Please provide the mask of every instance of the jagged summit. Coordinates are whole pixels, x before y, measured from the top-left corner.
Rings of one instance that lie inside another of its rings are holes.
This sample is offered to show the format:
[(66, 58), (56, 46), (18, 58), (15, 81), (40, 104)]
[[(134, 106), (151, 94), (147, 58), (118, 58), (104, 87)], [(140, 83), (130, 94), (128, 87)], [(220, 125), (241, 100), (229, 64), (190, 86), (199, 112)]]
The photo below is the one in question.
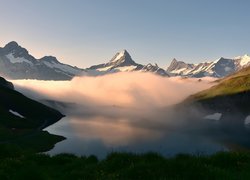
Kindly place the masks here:
[(168, 75), (164, 69), (160, 68), (159, 67), (156, 63), (155, 65), (148, 63), (150, 64), (144, 65), (140, 64), (134, 61), (126, 49), (123, 50), (115, 54), (115, 56), (107, 63), (92, 66), (86, 70), (94, 70), (99, 72), (103, 72), (100, 74), (104, 74), (116, 72), (130, 72), (134, 71), (145, 72), (149, 72), (157, 74), (163, 76), (168, 76)]
[(59, 63), (59, 62), (56, 57), (52, 56), (45, 56), (41, 58), (40, 61), (43, 61), (55, 63)]
[(178, 62), (176, 58), (173, 58), (172, 63)]
[(141, 70), (139, 71), (146, 72), (150, 72), (163, 76), (169, 76), (164, 69), (160, 68), (156, 62), (154, 65), (150, 63), (146, 64), (148, 65), (143, 66)]
[(123, 50), (115, 54), (111, 60), (106, 63), (101, 64), (92, 66), (89, 68), (87, 69), (90, 70), (95, 70), (104, 72), (117, 71), (132, 71), (138, 68), (142, 68), (143, 66), (135, 62), (131, 57), (127, 50)]
[(182, 61), (179, 61), (175, 58), (174, 58), (167, 69), (167, 72), (170, 72), (176, 70), (174, 71), (179, 70), (185, 68), (190, 69), (191, 67), (192, 69), (194, 65), (192, 64), (188, 64)]
[(7, 44), (6, 44), (4, 48), (8, 48), (12, 47), (12, 48), (20, 46), (19, 45), (16, 41), (12, 41), (10, 42)]
[(115, 55), (109, 62), (108, 64), (107, 62), (107, 65), (112, 66), (124, 66), (133, 65), (137, 65), (131, 57), (127, 50), (125, 50), (125, 49), (115, 54)]
[(130, 56), (131, 57), (129, 53), (128, 53), (126, 49), (123, 50), (117, 53), (116, 54), (110, 61), (110, 62), (114, 62), (118, 60), (123, 57), (128, 56)]
[(6, 54), (8, 54), (12, 53), (15, 57), (19, 57), (26, 56), (29, 54), (27, 50), (19, 45), (17, 42), (13, 41), (11, 41), (11, 42), (5, 45), (3, 49), (2, 47), (2, 51)]

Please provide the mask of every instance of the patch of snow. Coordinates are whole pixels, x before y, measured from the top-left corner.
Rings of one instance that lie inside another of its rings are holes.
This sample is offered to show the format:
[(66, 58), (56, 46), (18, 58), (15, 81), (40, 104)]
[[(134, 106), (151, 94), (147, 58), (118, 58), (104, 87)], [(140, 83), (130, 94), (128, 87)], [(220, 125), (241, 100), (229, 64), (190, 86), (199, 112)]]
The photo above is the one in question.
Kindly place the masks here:
[(133, 71), (135, 69), (136, 69), (137, 66), (125, 66), (121, 67), (118, 67), (114, 69), (118, 70), (122, 72)]
[(214, 120), (218, 120), (216, 121), (220, 120), (220, 119), (222, 115), (221, 113), (213, 113), (215, 114), (211, 114), (204, 117), (204, 119)]
[(45, 65), (51, 68), (56, 68), (61, 70), (61, 71), (75, 75), (79, 74), (80, 72), (81, 74), (81, 70), (76, 69), (68, 65), (61, 64), (53, 62), (52, 63), (50, 62), (43, 62)]
[(243, 66), (248, 65), (246, 64), (250, 63), (250, 56), (246, 55), (243, 56), (239, 58), (238, 56), (238, 59), (240, 59), (240, 65)]
[(122, 57), (124, 56), (125, 52), (125, 50), (124, 50), (120, 52), (119, 52), (115, 59), (114, 59), (110, 62), (114, 62), (118, 60)]
[(192, 73), (195, 74), (196, 74), (204, 70), (204, 69), (205, 68), (203, 64), (202, 66), (198, 67), (198, 69), (193, 70)]
[(214, 64), (218, 63), (221, 59), (221, 58), (225, 59), (226, 58), (222, 57), (218, 59), (214, 61), (213, 60), (213, 64)]
[(106, 71), (110, 69), (111, 68), (113, 67), (111, 66), (107, 66), (109, 67), (99, 68), (95, 70), (100, 71)]
[(193, 69), (188, 69), (184, 71), (181, 73), (184, 75), (194, 74), (192, 73)]
[(190, 68), (183, 68), (171, 71), (170, 73), (174, 74), (178, 74), (185, 75), (193, 74), (192, 71), (193, 71), (195, 67), (193, 68), (188, 69)]
[(19, 113), (10, 109), (9, 112), (16, 116), (20, 117), (21, 118), (26, 118)]
[(11, 63), (23, 63), (23, 62), (33, 65), (33, 63), (22, 57), (14, 57), (14, 55), (13, 54), (9, 54), (5, 56), (10, 60)]
[(186, 70), (186, 68), (183, 68), (179, 69), (171, 71), (171, 73), (175, 73), (178, 74)]
[(205, 71), (211, 71), (212, 68), (214, 68), (215, 64), (218, 63), (219, 60), (217, 60), (213, 62), (208, 66), (203, 65), (205, 66)]
[(245, 120), (245, 125), (250, 125), (250, 115), (248, 115)]

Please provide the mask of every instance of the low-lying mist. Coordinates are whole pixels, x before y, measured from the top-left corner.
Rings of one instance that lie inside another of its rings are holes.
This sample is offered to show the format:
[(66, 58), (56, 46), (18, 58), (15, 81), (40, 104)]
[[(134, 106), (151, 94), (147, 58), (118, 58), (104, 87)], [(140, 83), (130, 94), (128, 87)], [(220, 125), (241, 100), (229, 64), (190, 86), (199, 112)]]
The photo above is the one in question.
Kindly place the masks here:
[[(204, 79), (174, 77), (170, 78), (163, 77), (149, 73), (130, 72), (128, 73), (117, 73), (103, 76), (93, 77), (89, 77), (85, 76), (81, 77), (76, 77), (70, 81), (50, 81), (28, 80), (17, 80), (13, 81), (17, 90), (34, 99), (39, 100), (49, 99), (54, 101), (63, 102), (71, 105), (60, 108), (54, 104), (54, 107), (59, 109), (63, 114), (87, 119), (91, 117), (104, 117), (110, 121), (122, 121), (137, 127), (146, 127), (151, 129), (156, 128), (161, 128), (172, 123), (177, 123), (175, 112), (169, 111), (167, 107), (180, 102), (190, 95), (207, 88), (213, 85), (213, 78), (202, 78)], [(180, 120), (180, 112), (178, 112), (178, 117)]]
[[(174, 108), (172, 106), (182, 101), (190, 95), (213, 86), (214, 78), (201, 78), (203, 79), (174, 77), (168, 78), (148, 73), (130, 72), (128, 73), (117, 73), (103, 76), (93, 77), (84, 76), (82, 77), (76, 77), (70, 81), (50, 81), (28, 80), (18, 80), (12, 81), (16, 89), (29, 97), (51, 106), (62, 112), (66, 117), (54, 125), (46, 129), (52, 133), (67, 137), (67, 140), (59, 143), (51, 153), (69, 152), (77, 154), (101, 154), (119, 148), (131, 151), (156, 151), (165, 154), (171, 153), (191, 151), (196, 152), (197, 149), (213, 151), (222, 147), (213, 144), (210, 139), (211, 135), (208, 125), (210, 126), (212, 122), (205, 122), (200, 115), (201, 109), (191, 108), (187, 111)], [(210, 133), (207, 137), (206, 132)]]
[(41, 98), (52, 99), (57, 101), (70, 102), (84, 105), (113, 106), (138, 107), (142, 108), (163, 107), (177, 103), (181, 101), (188, 96), (192, 94), (207, 88), (213, 84), (209, 83), (215, 79), (209, 78), (204, 78), (201, 80), (194, 78), (183, 78), (177, 77), (167, 78), (148, 73), (144, 73), (132, 72), (126, 73), (117, 73), (103, 76), (93, 77), (84, 76), (82, 77), (76, 77), (70, 81), (53, 81), (31, 80), (17, 80), (11, 81), (15, 84), (15, 88), (27, 95), (36, 99), (43, 99)]

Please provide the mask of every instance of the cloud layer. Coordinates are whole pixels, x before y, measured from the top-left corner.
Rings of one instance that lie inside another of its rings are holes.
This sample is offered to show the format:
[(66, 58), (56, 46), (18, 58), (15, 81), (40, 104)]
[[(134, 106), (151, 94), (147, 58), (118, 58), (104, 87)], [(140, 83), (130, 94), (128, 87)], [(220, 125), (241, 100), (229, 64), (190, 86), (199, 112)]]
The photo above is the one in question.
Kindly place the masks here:
[(178, 103), (189, 95), (210, 87), (213, 84), (209, 83), (213, 79), (203, 79), (202, 81), (198, 81), (198, 79), (185, 79), (176, 77), (174, 78), (166, 78), (151, 74), (152, 73), (145, 73), (132, 72), (128, 73), (119, 73), (95, 77), (77, 77), (70, 81), (49, 81), (27, 80), (19, 80), (13, 81), (17, 89), (25, 94), (37, 99), (46, 98), (59, 101), (70, 102), (85, 105), (115, 106), (136, 107), (162, 107)]
[[(68, 116), (58, 123), (48, 128), (49, 132), (65, 136), (68, 140), (64, 141), (55, 148), (52, 152), (65, 152), (61, 150), (67, 149), (67, 152), (71, 152), (79, 154), (84, 153), (95, 153), (97, 144), (102, 151), (108, 151), (109, 147), (113, 148), (116, 147), (145, 148), (145, 150), (153, 150), (150, 144), (153, 143), (156, 151), (164, 141), (166, 146), (175, 148), (184, 139), (180, 151), (186, 147), (190, 147), (190, 143), (197, 143), (204, 142), (204, 139), (195, 141), (195, 137), (200, 137), (201, 125), (189, 122), (190, 118), (193, 114), (188, 114), (184, 112), (171, 109), (170, 106), (182, 101), (188, 96), (211, 86), (214, 79), (204, 78), (201, 80), (175, 77), (171, 78), (165, 78), (149, 73), (129, 72), (131, 73), (117, 73), (103, 76), (93, 77), (77, 77), (70, 81), (49, 81), (27, 80), (19, 80), (13, 81), (15, 88), (30, 97), (45, 102), (41, 99), (48, 99), (60, 102), (49, 104), (61, 111)], [(89, 147), (89, 150), (83, 149), (83, 147)], [(180, 136), (182, 140), (176, 141)], [(190, 128), (193, 130), (190, 136)], [(195, 108), (194, 114), (198, 112)]]
[[(148, 73), (129, 72), (131, 73), (117, 73), (103, 76), (93, 77), (77, 77), (70, 81), (49, 81), (27, 80), (19, 80), (13, 81), (17, 89), (30, 97), (38, 100), (45, 99), (49, 99), (61, 102), (65, 102), (70, 106), (63, 106), (53, 104), (52, 106), (58, 109), (68, 116), (73, 116), (81, 125), (80, 120), (85, 121), (98, 121), (98, 123), (108, 122), (114, 125), (116, 124), (128, 127), (139, 128), (156, 131), (160, 129), (166, 130), (165, 129), (174, 124), (183, 124), (183, 117), (188, 118), (187, 114), (177, 113), (169, 108), (167, 107), (180, 102), (190, 95), (214, 85), (211, 83), (213, 79), (205, 78), (200, 81), (199, 79), (191, 79), (175, 77), (173, 78), (167, 78)], [(74, 120), (74, 124), (78, 124)], [(77, 125), (75, 129), (79, 129)]]

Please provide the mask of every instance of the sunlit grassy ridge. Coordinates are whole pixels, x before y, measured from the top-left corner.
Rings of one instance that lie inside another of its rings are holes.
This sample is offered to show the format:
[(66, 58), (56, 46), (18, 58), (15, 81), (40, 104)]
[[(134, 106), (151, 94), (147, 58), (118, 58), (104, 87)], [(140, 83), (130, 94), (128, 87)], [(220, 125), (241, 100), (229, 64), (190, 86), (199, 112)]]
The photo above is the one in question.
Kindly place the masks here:
[(212, 98), (218, 96), (230, 95), (242, 92), (245, 92), (250, 91), (250, 67), (246, 68), (245, 68), (240, 71), (233, 74), (229, 76), (224, 78), (217, 81), (218, 84), (206, 90), (200, 92), (190, 97), (189, 99), (200, 100), (202, 100)]

